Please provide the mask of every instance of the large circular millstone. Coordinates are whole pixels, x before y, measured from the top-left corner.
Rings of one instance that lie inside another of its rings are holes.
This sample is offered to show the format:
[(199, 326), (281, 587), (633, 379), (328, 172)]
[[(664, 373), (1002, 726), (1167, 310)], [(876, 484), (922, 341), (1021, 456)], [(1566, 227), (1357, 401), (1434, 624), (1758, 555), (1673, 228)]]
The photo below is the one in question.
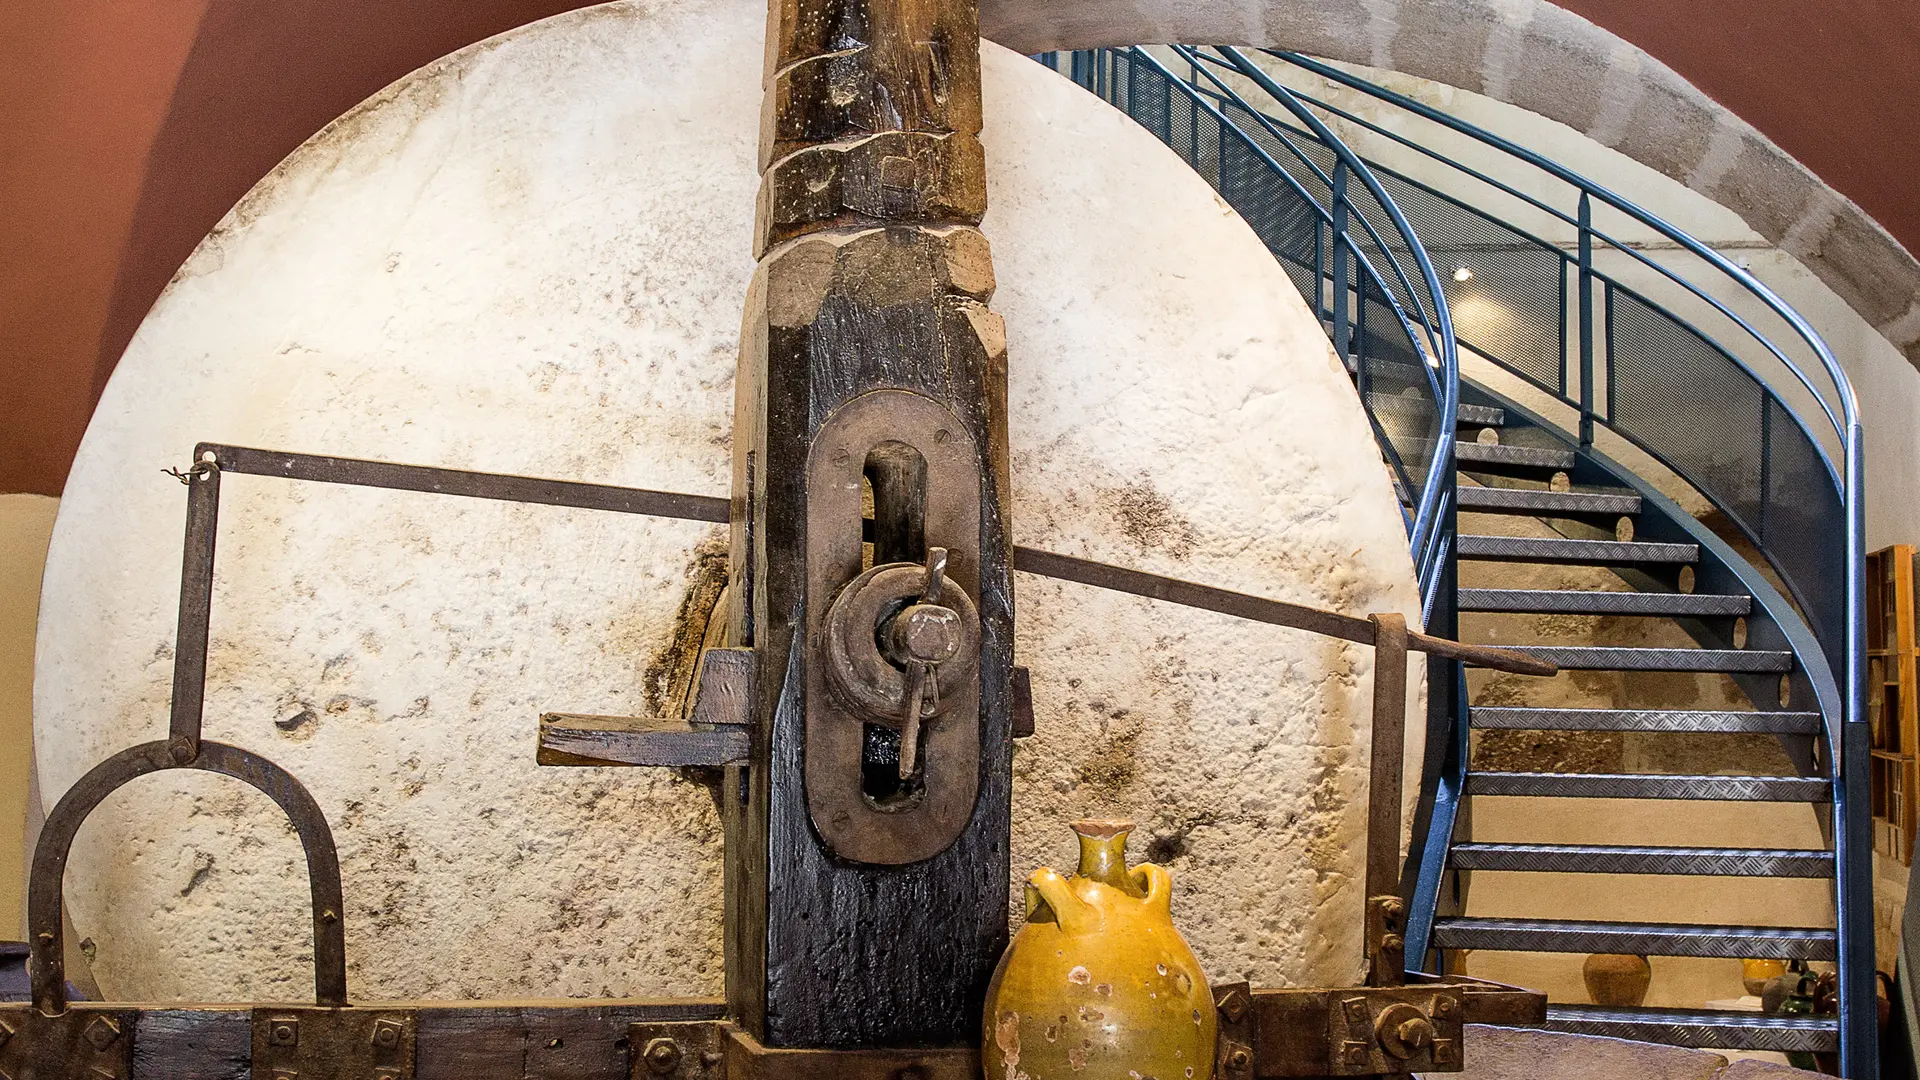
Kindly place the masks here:
[[(104, 395), (67, 486), (46, 575), (36, 683), (37, 758), (49, 800), (110, 752), (165, 734), (185, 491), (160, 470), (185, 465), (197, 440), (717, 494), (727, 492), (735, 344), (749, 278), (763, 30), (759, 4), (685, 0), (607, 5), (540, 22), (465, 50), (406, 77), (316, 135), (255, 188), (188, 261), (139, 331)], [(314, 791), (340, 843), (353, 994), (362, 999), (714, 993), (721, 987), (721, 829), (707, 790), (668, 771), (536, 767), (536, 716), (544, 710), (631, 715), (657, 706), (688, 646), (681, 611), (724, 559), (720, 528), (600, 513), (234, 476), (224, 481), (205, 732), (276, 759)], [(1251, 231), (1185, 165), (1132, 122), (1036, 63), (986, 47), (991, 238), (1011, 344), (1012, 523), (1019, 542), (1353, 612), (1418, 609), (1398, 510), (1356, 399), (1314, 318)], [(1215, 979), (1326, 983), (1357, 972), (1369, 649), (1022, 575), (1018, 579), (1018, 660), (1032, 668), (1040, 734), (1017, 747), (1012, 872), (1073, 862), (1069, 819), (1097, 815), (1138, 818), (1137, 849), (1175, 871), (1176, 916)], [(292, 836), (266, 799), (219, 777), (172, 772), (143, 779), (105, 804), (81, 834), (68, 876), (71, 910), (105, 992), (120, 999), (299, 999), (311, 989), (302, 860)]]

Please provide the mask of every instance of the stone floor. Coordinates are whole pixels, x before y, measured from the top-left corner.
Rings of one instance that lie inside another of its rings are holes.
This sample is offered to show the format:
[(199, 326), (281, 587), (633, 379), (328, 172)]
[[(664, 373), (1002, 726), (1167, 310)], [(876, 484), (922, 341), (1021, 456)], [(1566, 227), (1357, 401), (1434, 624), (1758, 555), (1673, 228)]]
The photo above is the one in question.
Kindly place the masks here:
[(1429, 1080), (1792, 1080), (1822, 1075), (1751, 1056), (1733, 1060), (1721, 1053), (1648, 1043), (1520, 1029), (1469, 1025), (1465, 1030), (1465, 1069), (1462, 1073), (1430, 1074)]

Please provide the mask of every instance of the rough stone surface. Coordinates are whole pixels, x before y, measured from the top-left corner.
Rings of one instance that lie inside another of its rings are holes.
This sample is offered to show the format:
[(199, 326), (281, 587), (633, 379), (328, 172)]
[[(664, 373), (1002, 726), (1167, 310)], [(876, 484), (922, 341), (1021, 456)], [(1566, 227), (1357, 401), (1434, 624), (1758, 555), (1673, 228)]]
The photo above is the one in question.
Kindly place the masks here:
[(1770, 1061), (1749, 1058), (1732, 1062), (1715, 1080), (1815, 1080), (1825, 1074), (1796, 1068)]
[[(47, 572), (35, 691), (39, 766), (50, 799), (107, 753), (165, 732), (184, 492), (162, 473), (205, 440), (711, 493), (726, 491), (735, 340), (749, 275), (762, 29), (756, 5), (687, 0), (610, 5), (560, 17), (473, 47), (401, 81), (325, 130), (267, 178), (199, 249), (153, 311), (108, 387), (68, 483)], [(206, 735), (262, 750), (307, 783), (330, 817), (345, 868), (351, 988), (361, 999), (713, 993), (720, 987), (720, 830), (706, 789), (665, 772), (536, 768), (533, 741), (539, 711), (641, 712), (660, 694), (657, 663), (719, 530), (702, 525), (237, 477), (226, 482)], [(1255, 236), (1177, 159), (1119, 114), (1012, 52), (986, 53), (991, 209), (987, 221), (1012, 348), (1013, 517), (1016, 540), (1341, 609), (1418, 611), (1399, 514), (1355, 398), (1314, 319)], [(1014, 873), (1073, 860), (1066, 818), (1087, 813), (1136, 815), (1140, 850), (1173, 867), (1177, 914), (1212, 976), (1294, 984), (1356, 976), (1368, 649), (1020, 576), (1018, 650), (1033, 671), (1041, 734), (1017, 750)], [(119, 998), (298, 999), (310, 987), (300, 851), (265, 799), (215, 777), (164, 773), (111, 799), (82, 832), (68, 876), (73, 911), (106, 992)]]
[[(982, 27), (987, 37), (1023, 52), (1151, 42), (1228, 43), (1273, 47), (1404, 72), (1494, 97), (1569, 125), (1726, 205), (1806, 265), (1920, 367), (1920, 262), (1858, 206), (1836, 192), (1779, 147), (1657, 59), (1582, 17), (1543, 0), (982, 0)], [(1846, 239), (1843, 252), (1827, 250), (1795, 228), (1816, 204)], [(1741, 145), (1737, 166), (1725, 166), (1727, 142)]]
[(1679, 1080), (1718, 1080), (1728, 1066), (1728, 1058), (1712, 1052), (1633, 1041), (1523, 1029), (1467, 1025), (1462, 1056), (1466, 1068), (1458, 1073), (1426, 1074), (1430, 1080), (1446, 1077), (1455, 1080)]

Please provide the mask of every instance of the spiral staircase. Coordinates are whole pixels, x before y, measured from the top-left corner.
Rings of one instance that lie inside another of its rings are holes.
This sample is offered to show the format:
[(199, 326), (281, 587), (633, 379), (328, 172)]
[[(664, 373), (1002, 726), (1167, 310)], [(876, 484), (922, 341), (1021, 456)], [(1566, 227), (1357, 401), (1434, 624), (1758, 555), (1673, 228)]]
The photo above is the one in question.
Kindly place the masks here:
[[(1607, 706), (1578, 705), (1440, 663), (1430, 666), (1428, 758), (1403, 888), (1410, 905), (1409, 961), (1437, 971), (1466, 952), (1605, 953), (1809, 961), (1838, 969), (1838, 1016), (1781, 1015), (1713, 1008), (1613, 1008), (1554, 1001), (1547, 1028), (1689, 1046), (1829, 1055), (1847, 1077), (1876, 1076), (1867, 727), (1863, 713), (1861, 435), (1851, 388), (1819, 335), (1744, 269), (1626, 199), (1529, 150), (1352, 74), (1293, 53), (1158, 47), (1041, 55), (1039, 59), (1128, 113), (1194, 166), (1259, 234), (1320, 317), (1353, 378), (1403, 502), (1429, 630), (1489, 639), (1613, 681)], [(1473, 873), (1590, 874), (1602, 896), (1610, 874), (1830, 880), (1833, 916), (1817, 926), (1731, 925), (1706, 910), (1690, 923), (1569, 919), (1544, 910), (1500, 919), (1467, 913)], [(1472, 800), (1486, 798), (1668, 801), (1677, 816), (1699, 801), (1809, 804), (1824, 846), (1670, 846), (1621, 835), (1607, 844), (1474, 839)], [(1785, 767), (1767, 775), (1501, 766), (1498, 741), (1509, 733), (1766, 736)], [(1514, 639), (1512, 616), (1603, 617), (1648, 644), (1556, 644)], [(1645, 692), (1658, 674), (1712, 679), (1723, 704), (1676, 708)], [(1332, 128), (1418, 163), (1426, 183), (1358, 155)], [(1471, 146), (1475, 166), (1440, 153), (1432, 145)]]

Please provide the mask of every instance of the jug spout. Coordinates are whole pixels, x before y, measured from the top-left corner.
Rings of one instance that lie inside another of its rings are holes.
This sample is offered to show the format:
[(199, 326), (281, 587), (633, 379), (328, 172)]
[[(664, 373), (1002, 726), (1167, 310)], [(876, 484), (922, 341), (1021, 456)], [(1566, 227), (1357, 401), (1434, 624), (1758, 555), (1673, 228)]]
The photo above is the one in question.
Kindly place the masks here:
[(1133, 821), (1112, 819), (1078, 820), (1071, 825), (1079, 840), (1080, 854), (1077, 876), (1132, 893), (1139, 891), (1129, 874), (1125, 859), (1126, 841), (1134, 826)]
[[(1098, 911), (1074, 891), (1068, 880), (1052, 869), (1042, 868), (1030, 874), (1026, 894), (1027, 917), (1030, 921), (1054, 921), (1068, 934), (1084, 933), (1098, 928), (1100, 920)], [(1051, 920), (1045, 917), (1050, 912)]]

